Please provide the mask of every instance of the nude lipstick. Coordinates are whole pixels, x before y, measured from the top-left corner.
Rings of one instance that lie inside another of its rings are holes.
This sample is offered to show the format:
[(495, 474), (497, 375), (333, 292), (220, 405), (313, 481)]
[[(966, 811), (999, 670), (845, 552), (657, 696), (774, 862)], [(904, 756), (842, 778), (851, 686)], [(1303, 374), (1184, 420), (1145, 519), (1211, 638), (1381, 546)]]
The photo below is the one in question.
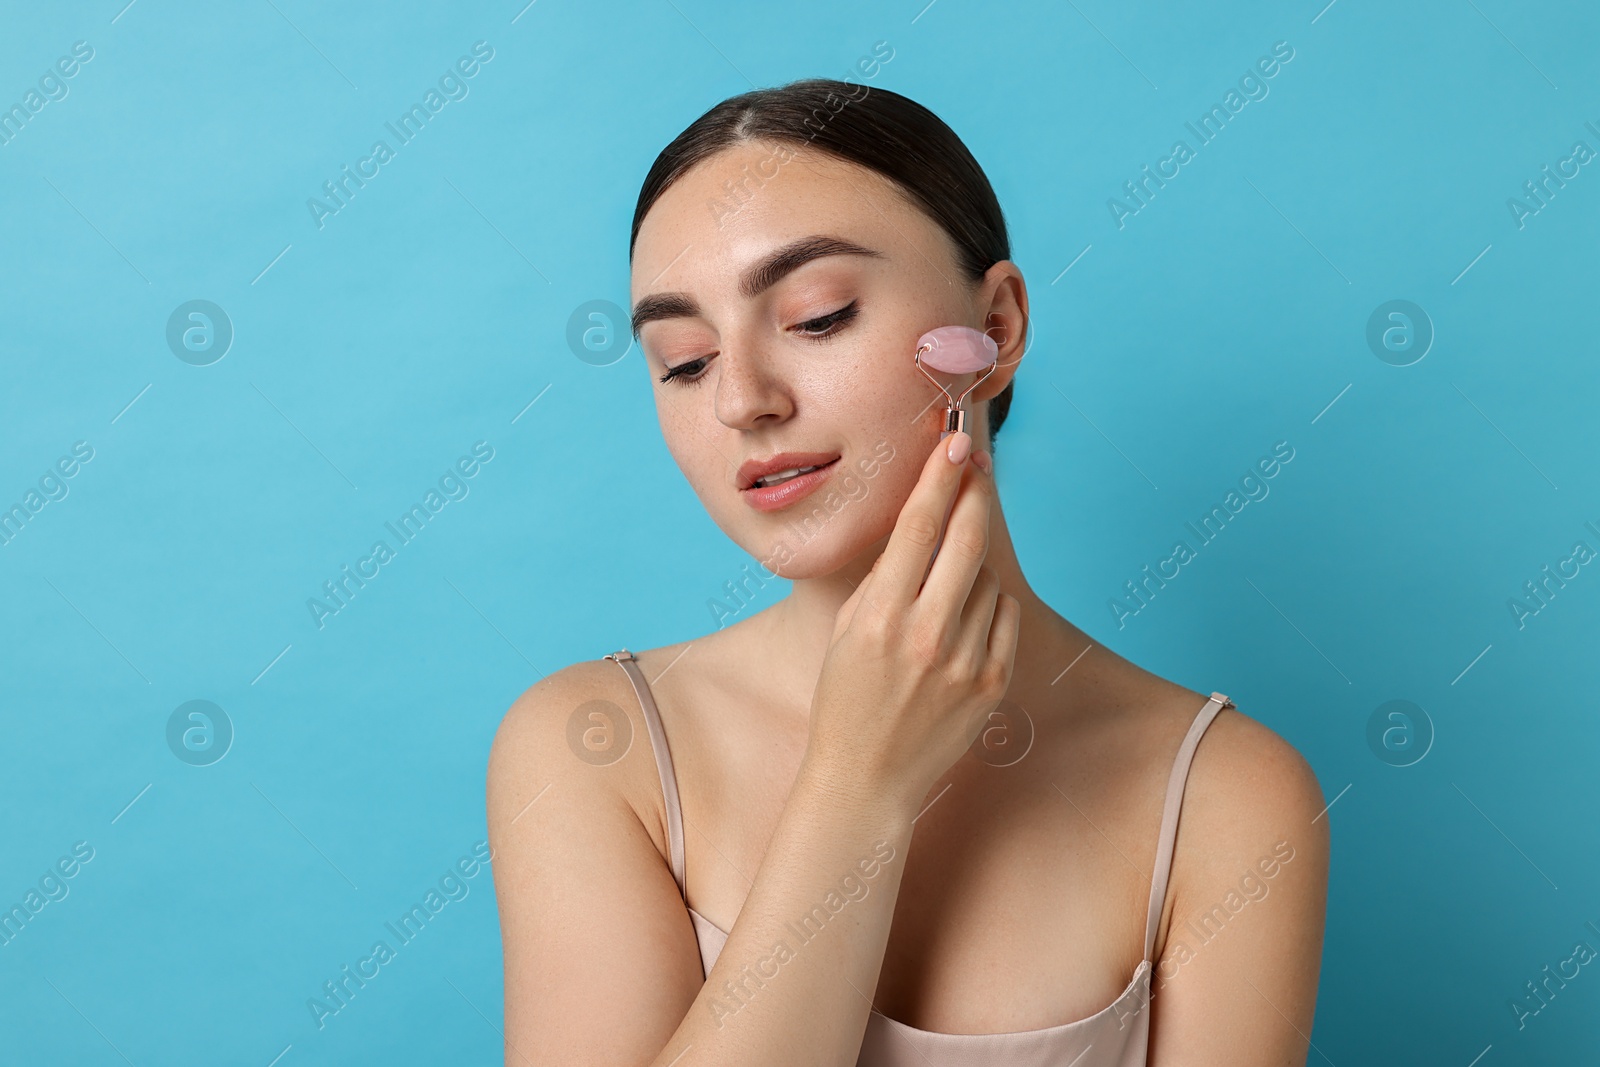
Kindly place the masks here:
[(773, 512), (787, 507), (808, 495), (828, 480), (841, 456), (836, 453), (808, 453), (784, 452), (765, 460), (748, 461), (740, 467), (737, 477), (737, 488), (747, 503), (758, 511)]

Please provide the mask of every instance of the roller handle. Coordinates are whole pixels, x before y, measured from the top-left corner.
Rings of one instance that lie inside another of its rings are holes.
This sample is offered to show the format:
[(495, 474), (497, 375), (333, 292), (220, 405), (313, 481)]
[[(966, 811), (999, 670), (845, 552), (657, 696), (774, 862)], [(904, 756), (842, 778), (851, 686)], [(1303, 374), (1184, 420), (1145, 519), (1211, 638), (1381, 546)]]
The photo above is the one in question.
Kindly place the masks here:
[[(918, 587), (925, 583), (940, 550), (949, 520), (956, 499), (953, 495), (947, 504), (944, 515), (940, 523), (938, 536), (926, 570)], [(941, 434), (940, 439), (941, 445), (956, 430), (946, 429)]]

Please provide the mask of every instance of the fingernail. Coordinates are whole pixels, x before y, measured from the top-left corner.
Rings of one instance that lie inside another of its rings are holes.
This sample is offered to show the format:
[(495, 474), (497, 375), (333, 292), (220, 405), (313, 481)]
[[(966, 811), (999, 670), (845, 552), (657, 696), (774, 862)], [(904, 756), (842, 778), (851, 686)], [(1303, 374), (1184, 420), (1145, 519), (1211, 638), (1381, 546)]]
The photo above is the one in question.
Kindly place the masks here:
[(965, 461), (971, 451), (972, 440), (970, 435), (961, 430), (950, 435), (947, 450), (948, 457), (953, 464), (959, 465)]
[(992, 463), (990, 455), (986, 450), (980, 450), (973, 454), (972, 459), (973, 463), (988, 474), (992, 469)]

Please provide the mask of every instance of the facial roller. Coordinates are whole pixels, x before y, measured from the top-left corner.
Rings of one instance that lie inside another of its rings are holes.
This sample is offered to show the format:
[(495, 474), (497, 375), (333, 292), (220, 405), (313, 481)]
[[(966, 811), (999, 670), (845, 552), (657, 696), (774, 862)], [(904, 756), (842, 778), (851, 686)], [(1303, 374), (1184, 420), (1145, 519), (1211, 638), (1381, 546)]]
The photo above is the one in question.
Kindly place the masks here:
[[(998, 350), (997, 343), (984, 332), (962, 325), (947, 325), (930, 330), (918, 339), (914, 363), (944, 394), (948, 401), (940, 438), (941, 442), (954, 432), (966, 432), (966, 411), (963, 406), (964, 400), (997, 366)], [(959, 397), (952, 397), (949, 390), (928, 372), (929, 367), (947, 374), (961, 375), (983, 372)], [(923, 578), (924, 583), (937, 556), (954, 502), (953, 496), (941, 522), (939, 535)]]

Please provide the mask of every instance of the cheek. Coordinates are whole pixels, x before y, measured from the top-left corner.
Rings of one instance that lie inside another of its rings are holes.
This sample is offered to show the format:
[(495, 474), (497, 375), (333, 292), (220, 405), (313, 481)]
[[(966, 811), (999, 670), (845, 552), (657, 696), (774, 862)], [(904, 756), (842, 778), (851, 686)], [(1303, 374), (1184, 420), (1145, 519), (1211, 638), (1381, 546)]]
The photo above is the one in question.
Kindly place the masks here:
[(870, 499), (876, 500), (877, 506), (888, 511), (890, 526), (913, 492), (922, 472), (926, 459), (938, 440), (937, 429), (929, 428), (905, 432), (895, 444), (895, 456), (887, 463), (880, 463), (876, 477), (870, 480)]
[(811, 394), (812, 410), (832, 422), (855, 445), (861, 457), (871, 456), (874, 444), (883, 439), (893, 446), (895, 457), (888, 467), (903, 463), (906, 454), (916, 453), (918, 462), (929, 454), (941, 428), (948, 399), (916, 366), (909, 350), (902, 359), (880, 353), (865, 354), (827, 379), (816, 382)]
[[(716, 436), (712, 427), (694, 425), (687, 409), (658, 400), (658, 418), (663, 441), (671, 460), (680, 475), (691, 487), (713, 518), (721, 518), (721, 512), (729, 510), (730, 502), (737, 503), (731, 492), (734, 471), (710, 443)], [(724, 491), (724, 482), (728, 483), (729, 491)]]
[(912, 311), (898, 307), (900, 299), (894, 294), (875, 293), (866, 298), (865, 321), (841, 334), (834, 342), (799, 349), (794, 366), (793, 386), (834, 410), (851, 412), (859, 416), (875, 413), (881, 418), (909, 410), (911, 416), (939, 392), (916, 367), (914, 356), (918, 328)]
[[(877, 435), (858, 437), (852, 446), (857, 455), (855, 475), (855, 499), (850, 500), (843, 511), (850, 513), (849, 526), (852, 532), (853, 548), (859, 551), (891, 532), (903, 507), (911, 495), (920, 477), (925, 460), (938, 441), (938, 430), (935, 424), (901, 425), (897, 434), (889, 436), (880, 423)], [(868, 478), (861, 465), (863, 459), (871, 459), (876, 465), (874, 474)], [(885, 442), (893, 448), (892, 458), (885, 462), (879, 457), (887, 450), (879, 442)]]
[(719, 519), (726, 514), (734, 514), (733, 505), (741, 503), (733, 489), (734, 470), (715, 450), (705, 436), (686, 428), (681, 434), (666, 437), (668, 449), (681, 475), (689, 484), (710, 514)]
[[(700, 400), (693, 390), (697, 388), (712, 388), (708, 385), (683, 387), (671, 384), (659, 385), (652, 383), (656, 412), (663, 441), (673, 459), (686, 474), (694, 472), (690, 465), (705, 462), (702, 453), (708, 451), (708, 444), (702, 435), (708, 432), (707, 421), (714, 421), (708, 403)], [(673, 390), (689, 395), (677, 396)]]

